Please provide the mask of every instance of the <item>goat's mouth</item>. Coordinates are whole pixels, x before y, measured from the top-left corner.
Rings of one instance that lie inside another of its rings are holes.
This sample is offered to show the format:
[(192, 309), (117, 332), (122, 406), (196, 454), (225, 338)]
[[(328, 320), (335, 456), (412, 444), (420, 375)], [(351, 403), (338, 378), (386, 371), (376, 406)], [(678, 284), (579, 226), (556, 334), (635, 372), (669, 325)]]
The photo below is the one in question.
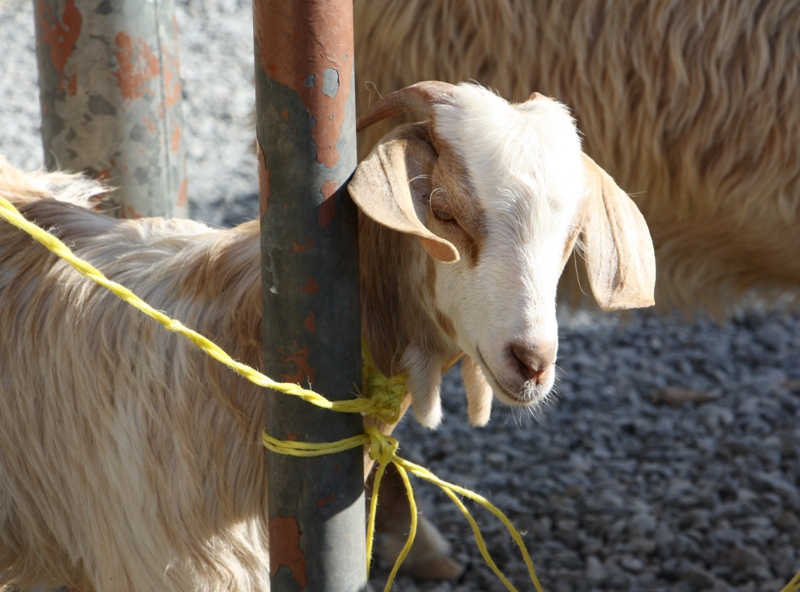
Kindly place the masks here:
[(552, 381), (543, 384), (539, 384), (532, 379), (521, 382), (516, 389), (510, 388), (496, 376), (482, 354), (479, 348), (476, 346), (477, 359), (484, 372), (484, 374), (498, 400), (508, 405), (515, 406), (530, 406), (543, 403), (547, 398), (552, 387)]

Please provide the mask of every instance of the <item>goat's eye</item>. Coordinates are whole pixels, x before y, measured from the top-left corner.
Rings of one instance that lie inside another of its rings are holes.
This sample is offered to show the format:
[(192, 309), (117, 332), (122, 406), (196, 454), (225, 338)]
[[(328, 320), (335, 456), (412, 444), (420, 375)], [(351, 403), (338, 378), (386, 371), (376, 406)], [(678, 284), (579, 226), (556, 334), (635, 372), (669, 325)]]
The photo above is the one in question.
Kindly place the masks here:
[(444, 210), (433, 209), (432, 212), (435, 217), (440, 221), (446, 222), (450, 222), (455, 220), (454, 216), (450, 213), (448, 211)]

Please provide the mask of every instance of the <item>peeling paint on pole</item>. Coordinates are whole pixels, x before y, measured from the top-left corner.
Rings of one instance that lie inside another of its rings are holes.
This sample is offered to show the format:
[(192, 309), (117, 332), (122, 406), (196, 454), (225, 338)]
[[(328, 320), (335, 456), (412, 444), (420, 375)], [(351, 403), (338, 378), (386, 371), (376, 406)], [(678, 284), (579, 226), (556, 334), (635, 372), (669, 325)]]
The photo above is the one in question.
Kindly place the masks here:
[[(255, 0), (254, 4), (254, 32), (256, 56), (257, 127), (261, 214), (266, 373), (313, 388), (332, 399), (349, 399), (361, 380), (360, 330), (358, 291), (357, 210), (343, 188), (356, 166), (352, 1), (348, 0)], [(283, 592), (306, 589), (339, 592), (365, 590), (366, 582), (362, 450), (354, 450), (334, 455), (306, 459), (269, 453), (269, 525), (298, 521), (299, 543), (287, 531), (270, 538), (273, 589)], [(283, 395), (269, 394), (266, 423), (268, 432), (283, 440), (294, 434), (301, 441), (328, 442), (363, 433), (361, 417), (324, 411)], [(296, 558), (298, 550), (302, 553), (305, 583), (286, 558)]]
[[(317, 161), (330, 168), (335, 166), (340, 156), (337, 145), (341, 135), (348, 105), (354, 85), (352, 26), (347, 24), (348, 17), (352, 22), (352, 2), (315, 0), (302, 2), (284, 2), (265, 0), (254, 7), (255, 28), (258, 66), (267, 76), (278, 84), (295, 93), (314, 120), (312, 136), (316, 144)], [(297, 51), (298, 45), (307, 31), (313, 36), (307, 55)], [(320, 19), (323, 10), (326, 17)]]
[(307, 585), (305, 555), (300, 546), (301, 533), (296, 518), (277, 516), (269, 521), (269, 541), (281, 541), (276, 553), (271, 555), (270, 572), (274, 577), (280, 568), (287, 567), (298, 585), (302, 588)]
[(115, 207), (111, 213), (123, 217), (155, 216), (187, 216), (188, 209), (183, 138), (177, 32), (173, 0), (34, 0), (36, 23), (43, 139), (46, 167), (85, 171), (119, 188), (110, 197)]

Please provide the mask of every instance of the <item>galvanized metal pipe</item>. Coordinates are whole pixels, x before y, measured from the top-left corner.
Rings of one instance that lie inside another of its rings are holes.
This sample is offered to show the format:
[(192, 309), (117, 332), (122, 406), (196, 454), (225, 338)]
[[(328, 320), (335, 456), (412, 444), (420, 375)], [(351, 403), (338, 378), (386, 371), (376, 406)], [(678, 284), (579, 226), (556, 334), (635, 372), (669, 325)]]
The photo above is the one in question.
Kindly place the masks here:
[[(265, 353), (266, 373), (276, 378), (311, 386), (331, 399), (349, 398), (361, 380), (358, 274), (357, 211), (343, 188), (356, 165), (352, 0), (254, 0), (258, 155), (261, 199)], [(362, 451), (357, 450), (310, 459), (269, 453), (269, 518), (272, 589), (278, 592), (301, 590), (331, 592), (364, 590), (366, 582)], [(268, 433), (280, 439), (327, 442), (353, 436), (363, 431), (361, 417), (324, 411), (282, 394), (270, 394), (266, 421)]]
[(85, 171), (119, 188), (109, 196), (115, 207), (109, 212), (121, 217), (157, 216), (187, 216), (188, 210), (178, 54), (178, 42), (173, 0), (34, 0), (44, 150), (46, 167)]

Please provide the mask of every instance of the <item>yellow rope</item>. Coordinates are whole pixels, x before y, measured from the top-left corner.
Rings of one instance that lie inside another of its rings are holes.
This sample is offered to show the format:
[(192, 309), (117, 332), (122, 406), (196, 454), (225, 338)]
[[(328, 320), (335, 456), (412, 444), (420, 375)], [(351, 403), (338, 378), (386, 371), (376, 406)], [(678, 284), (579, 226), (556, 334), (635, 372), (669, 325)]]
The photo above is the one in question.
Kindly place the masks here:
[(366, 344), (366, 340), (362, 339), (363, 376), (362, 381), (368, 399), (373, 403), (373, 407), (366, 415), (380, 418), (384, 423), (393, 424), (400, 420), (401, 406), (405, 394), (407, 374), (401, 374), (387, 377), (378, 370), (373, 361), (369, 349)]
[(278, 440), (263, 432), (262, 437), (265, 446), (273, 452), (298, 456), (318, 456), (323, 454), (342, 451), (369, 443), (369, 456), (379, 464), (373, 484), (373, 495), (371, 500), (367, 532), (367, 574), (370, 569), (378, 493), (385, 469), (390, 462), (394, 463), (405, 485), (410, 508), (411, 520), (410, 534), (392, 569), (385, 588), (386, 592), (390, 589), (400, 566), (408, 554), (415, 538), (417, 529), (417, 511), (412, 487), (406, 473), (410, 473), (439, 487), (449, 496), (470, 523), (483, 558), (509, 591), (517, 592), (492, 559), (476, 521), (458, 496), (466, 497), (490, 511), (503, 523), (520, 549), (529, 572), (530, 578), (538, 592), (543, 592), (529, 554), (519, 533), (505, 514), (485, 498), (467, 489), (442, 480), (428, 470), (397, 455), (398, 443), (396, 439), (382, 434), (376, 427), (365, 427), (366, 433), (333, 443), (312, 443)]
[(330, 443), (316, 443), (282, 440), (275, 438), (263, 431), (262, 434), (262, 442), (265, 447), (273, 452), (301, 457), (314, 457), (341, 452), (366, 445), (370, 443), (370, 438), (365, 434), (361, 434), (345, 439)]
[(780, 592), (795, 592), (800, 590), (800, 572), (798, 572), (790, 581), (784, 588), (782, 588)]
[(26, 232), (52, 252), (69, 263), (84, 277), (106, 288), (126, 302), (161, 324), (168, 330), (182, 335), (187, 338), (208, 355), (229, 367), (254, 384), (298, 397), (319, 407), (341, 412), (360, 413), (376, 417), (388, 423), (398, 415), (390, 400), (394, 393), (387, 395), (381, 393), (373, 400), (361, 397), (349, 400), (332, 402), (315, 392), (301, 387), (297, 384), (277, 382), (247, 365), (236, 361), (209, 339), (186, 327), (178, 321), (155, 309), (124, 286), (107, 278), (92, 265), (74, 255), (70, 249), (58, 238), (24, 218), (8, 200), (0, 196), (0, 216), (11, 224)]
[[(361, 397), (350, 400), (332, 402), (315, 392), (290, 383), (279, 383), (248, 366), (234, 360), (216, 344), (151, 306), (122, 285), (110, 280), (89, 263), (79, 258), (58, 238), (24, 218), (8, 200), (0, 196), (0, 217), (30, 235), (52, 252), (69, 263), (84, 277), (106, 288), (129, 304), (160, 323), (168, 330), (185, 336), (204, 352), (229, 367), (254, 384), (298, 397), (319, 407), (336, 411), (360, 413), (378, 418), (387, 423), (395, 423), (399, 418), (401, 405), (405, 392), (405, 375), (387, 378), (377, 371), (365, 347), (364, 385), (369, 398)], [(504, 514), (484, 498), (468, 490), (442, 480), (426, 469), (397, 456), (398, 440), (384, 435), (374, 427), (366, 427), (366, 433), (333, 443), (312, 443), (278, 440), (264, 432), (262, 438), (263, 445), (273, 452), (305, 457), (336, 453), (369, 444), (369, 455), (379, 464), (374, 483), (368, 525), (367, 570), (370, 566), (379, 486), (388, 462), (394, 463), (405, 485), (411, 512), (411, 524), (409, 537), (389, 576), (385, 590), (389, 590), (400, 566), (410, 550), (417, 531), (417, 511), (412, 488), (407, 473), (411, 473), (440, 487), (457, 505), (472, 526), (481, 554), (510, 591), (517, 591), (499, 570), (489, 554), (476, 522), (456, 494), (466, 497), (485, 507), (502, 521), (520, 548), (537, 591), (542, 592), (530, 557), (518, 532)]]

